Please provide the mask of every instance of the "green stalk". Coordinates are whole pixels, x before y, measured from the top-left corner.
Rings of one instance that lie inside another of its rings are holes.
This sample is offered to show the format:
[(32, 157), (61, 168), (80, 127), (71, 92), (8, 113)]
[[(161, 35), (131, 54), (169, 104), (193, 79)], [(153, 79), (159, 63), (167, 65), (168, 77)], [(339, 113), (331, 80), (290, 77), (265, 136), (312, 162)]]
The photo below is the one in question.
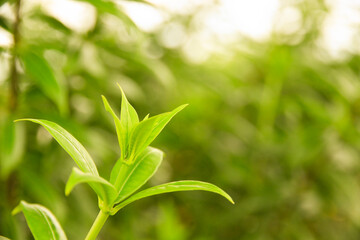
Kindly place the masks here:
[[(86, 240), (95, 240), (104, 224), (109, 216), (109, 213), (103, 212), (101, 209), (100, 211), (94, 222), (85, 239)], [(119, 173), (117, 177), (114, 185), (115, 187), (118, 191), (122, 189), (128, 168), (128, 166), (126, 163), (122, 162)]]
[(109, 216), (109, 213), (106, 213), (101, 210), (100, 211), (96, 218), (94, 222), (85, 239), (86, 240), (95, 240), (103, 226)]
[(18, 47), (20, 38), (19, 27), (21, 19), (20, 16), (21, 0), (17, 0), (15, 3), (15, 21), (13, 27), (13, 44), (12, 55), (10, 71), (10, 83), (9, 92), (10, 90), (9, 99), (9, 106), (10, 112), (14, 112), (17, 108), (18, 102), (18, 94), (19, 92), (18, 87), (19, 83), (19, 78), (17, 66), (16, 62), (18, 51)]

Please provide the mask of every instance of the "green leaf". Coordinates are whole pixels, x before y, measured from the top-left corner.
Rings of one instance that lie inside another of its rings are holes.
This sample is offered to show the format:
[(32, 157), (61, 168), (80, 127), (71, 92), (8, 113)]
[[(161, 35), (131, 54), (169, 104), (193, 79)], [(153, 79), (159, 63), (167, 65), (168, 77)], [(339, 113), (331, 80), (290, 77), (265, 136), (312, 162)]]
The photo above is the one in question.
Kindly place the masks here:
[(133, 127), (139, 123), (139, 119), (136, 111), (133, 107), (128, 101), (125, 94), (119, 84), (118, 85), (122, 93), (121, 114), (120, 112), (121, 117), (120, 120), (113, 110), (107, 100), (104, 96), (102, 96), (105, 108), (112, 116), (114, 120), (118, 137), (119, 144), (121, 149), (121, 159), (127, 158), (128, 152), (128, 148), (130, 135), (132, 131)]
[[(0, 27), (1, 27), (9, 32), (11, 32), (11, 28), (10, 25), (5, 17), (1, 16), (0, 17)], [(1, 5), (1, 0), (0, 2), (0, 7)]]
[(52, 16), (46, 14), (39, 10), (37, 12), (35, 9), (36, 13), (35, 12), (34, 17), (41, 21), (46, 23), (50, 26), (55, 29), (63, 32), (67, 34), (71, 34), (71, 30), (60, 21)]
[(148, 114), (144, 117), (143, 121), (147, 120), (149, 118), (150, 114)]
[(8, 117), (0, 126), (1, 131), (0, 138), (0, 178), (6, 179), (11, 172), (17, 167), (21, 160), (24, 152), (26, 136), (25, 131), (23, 124), (14, 125), (12, 117)]
[(113, 110), (105, 97), (106, 96), (102, 96), (103, 101), (104, 105), (106, 111), (110, 113), (114, 120), (115, 125), (118, 138), (119, 145), (122, 153), (122, 155), (124, 150), (125, 152), (126, 147), (125, 143), (123, 140), (123, 133), (124, 131), (121, 123), (120, 120)]
[(136, 111), (133, 107), (128, 101), (125, 94), (120, 85), (118, 85), (120, 89), (122, 94), (121, 113), (121, 118), (120, 118), (122, 126), (124, 130), (124, 132), (122, 140), (125, 144), (125, 149), (122, 149), (123, 157), (123, 159), (125, 159), (129, 156), (127, 156), (128, 152), (127, 149), (129, 145), (129, 140), (132, 129), (135, 125), (139, 123), (139, 119)]
[(132, 163), (135, 158), (148, 146), (150, 145), (152, 141), (156, 138), (166, 125), (175, 115), (187, 106), (187, 104), (180, 106), (172, 111), (154, 116), (143, 121), (136, 125), (130, 137), (129, 148), (130, 146), (130, 163)]
[(190, 236), (181, 219), (180, 213), (177, 207), (174, 203), (174, 201), (162, 201), (158, 203), (157, 222), (155, 229), (156, 229), (156, 240), (182, 240), (189, 239)]
[(136, 25), (131, 18), (127, 15), (126, 15), (124, 10), (121, 4), (115, 3), (114, 1), (108, 0), (77, 0), (80, 1), (87, 2), (94, 6), (100, 13), (108, 13), (113, 15), (120, 19), (124, 22), (125, 26), (126, 27), (132, 30), (137, 30)]
[(187, 180), (183, 180), (185, 181), (180, 181), (172, 182), (152, 187), (142, 191), (133, 195), (129, 198), (113, 208), (110, 214), (114, 214), (122, 208), (131, 203), (137, 200), (151, 196), (171, 192), (184, 191), (199, 190), (213, 192), (221, 195), (227, 199), (233, 204), (235, 203), (230, 196), (224, 191), (218, 187), (212, 184), (206, 182)]
[(110, 183), (115, 184), (116, 180), (117, 177), (119, 173), (123, 163), (124, 162), (120, 159), (119, 158), (113, 167), (111, 171), (110, 178)]
[(10, 239), (3, 236), (0, 236), (0, 240), (10, 240)]
[(72, 172), (69, 178), (65, 188), (65, 195), (69, 195), (73, 188), (77, 185), (81, 183), (89, 183), (89, 184), (93, 189), (102, 201), (104, 201), (106, 205), (107, 204), (113, 201), (116, 196), (116, 191), (113, 185), (103, 178), (102, 177), (93, 175), (94, 174), (86, 173), (82, 172), (81, 170), (77, 168), (73, 168)]
[(56, 218), (49, 210), (42, 206), (37, 204), (30, 204), (22, 200), (19, 205), (13, 210), (13, 215), (21, 211), (24, 213), (26, 220), (31, 231), (35, 239), (36, 240), (66, 240), (67, 238), (64, 232)]
[(128, 101), (126, 96), (120, 85), (118, 85), (121, 91), (122, 95), (121, 114), (121, 122), (125, 129), (130, 129), (139, 122), (139, 120), (138, 115), (136, 111), (133, 107)]
[(61, 113), (66, 113), (68, 110), (67, 104), (66, 93), (64, 86), (59, 83), (55, 77), (54, 73), (52, 69), (46, 60), (38, 54), (28, 51), (21, 53), (21, 58), (24, 64), (25, 69), (25, 73), (33, 79), (40, 87), (43, 91), (45, 95), (55, 102), (59, 109)]
[(113, 2), (112, 1), (94, 0), (79, 0), (77, 1), (87, 2), (94, 6), (95, 8), (101, 12), (104, 12), (109, 13), (114, 15), (118, 15), (120, 12), (117, 5)]
[(157, 170), (161, 163), (163, 158), (163, 152), (158, 149), (149, 147), (143, 151), (138, 157), (135, 161), (133, 165), (131, 165), (127, 171), (127, 175), (119, 191), (119, 193), (115, 201), (117, 203), (123, 200), (129, 196), (146, 183), (154, 174)]
[(53, 122), (45, 120), (37, 119), (19, 119), (18, 121), (30, 121), (42, 125), (56, 140), (63, 148), (73, 159), (82, 171), (98, 176), (99, 175), (96, 166), (94, 162), (89, 154), (79, 141), (74, 138), (71, 134), (57, 124)]
[(9, 0), (0, 0), (0, 8), (4, 3), (9, 2)]

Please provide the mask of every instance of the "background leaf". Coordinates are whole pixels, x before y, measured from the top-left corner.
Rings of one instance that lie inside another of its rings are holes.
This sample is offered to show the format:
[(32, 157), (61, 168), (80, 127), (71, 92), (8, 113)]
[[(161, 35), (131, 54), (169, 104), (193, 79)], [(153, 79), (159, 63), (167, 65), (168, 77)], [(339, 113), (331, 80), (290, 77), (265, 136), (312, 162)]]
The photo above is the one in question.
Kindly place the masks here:
[(156, 223), (157, 237), (158, 240), (166, 240), (170, 239), (175, 240), (184, 240), (189, 239), (185, 226), (181, 219), (181, 213), (176, 205), (171, 201), (165, 202), (161, 201), (158, 206), (159, 210), (159, 216)]
[(37, 204), (30, 204), (24, 201), (20, 201), (22, 202), (14, 209), (13, 214), (15, 214), (21, 211), (24, 213), (26, 220), (31, 231), (33, 235), (36, 240), (66, 240), (67, 238), (64, 232), (56, 218), (49, 210), (42, 206)]
[(80, 1), (87, 2), (91, 4), (95, 7), (100, 11), (105, 12), (116, 15), (120, 14), (120, 12), (117, 6), (114, 2), (105, 0), (77, 0)]
[(6, 179), (11, 172), (17, 167), (21, 160), (24, 153), (26, 138), (24, 126), (23, 124), (19, 124), (15, 125), (12, 118), (8, 117), (0, 126), (1, 131), (0, 138), (0, 178)]
[(45, 59), (46, 58), (40, 57), (38, 53), (27, 51), (21, 52), (21, 58), (24, 64), (25, 70), (27, 75), (31, 77), (41, 88), (48, 97), (55, 102), (59, 109), (61, 113), (66, 114), (68, 111), (67, 101), (65, 87), (61, 84), (59, 82), (56, 78), (54, 73), (52, 69)]

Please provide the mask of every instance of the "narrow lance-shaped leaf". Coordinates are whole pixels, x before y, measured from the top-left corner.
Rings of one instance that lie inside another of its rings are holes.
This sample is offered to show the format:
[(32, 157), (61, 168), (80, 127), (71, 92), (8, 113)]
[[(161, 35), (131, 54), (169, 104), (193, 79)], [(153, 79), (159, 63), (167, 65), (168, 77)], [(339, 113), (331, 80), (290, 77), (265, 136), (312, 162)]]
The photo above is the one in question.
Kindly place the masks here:
[(187, 180), (181, 181), (172, 182), (152, 187), (135, 194), (130, 197), (113, 208), (110, 214), (114, 214), (122, 208), (131, 203), (137, 200), (151, 196), (171, 192), (184, 191), (199, 190), (213, 192), (221, 195), (234, 204), (234, 202), (230, 196), (224, 191), (218, 187), (212, 184), (206, 182)]
[(98, 10), (101, 12), (109, 13), (117, 16), (121, 13), (120, 12), (117, 5), (113, 2), (112, 1), (96, 0), (81, 0), (79, 1), (87, 2), (92, 5)]
[(122, 149), (123, 159), (125, 159), (129, 156), (127, 156), (128, 152), (127, 150), (131, 131), (134, 125), (135, 126), (138, 122), (139, 124), (139, 119), (136, 111), (133, 107), (128, 101), (125, 94), (122, 89), (120, 85), (118, 85), (121, 91), (122, 95), (121, 111), (121, 115), (120, 120), (121, 120), (121, 124), (124, 130), (124, 132), (122, 136), (122, 140), (125, 144), (126, 149)]
[(56, 218), (49, 210), (42, 206), (37, 204), (30, 204), (22, 200), (19, 205), (13, 210), (13, 215), (21, 211), (24, 213), (26, 220), (31, 231), (35, 239), (36, 240), (66, 240), (67, 238), (64, 232)]
[(115, 184), (116, 180), (122, 166), (123, 162), (120, 157), (116, 162), (111, 171), (110, 178), (110, 182), (111, 184)]
[(103, 101), (105, 108), (105, 110), (111, 114), (114, 120), (115, 125), (118, 138), (118, 140), (121, 151), (122, 152), (124, 151), (126, 147), (125, 146), (125, 142), (123, 141), (123, 137), (124, 131), (122, 126), (120, 120), (113, 110), (105, 97), (106, 96), (102, 96)]
[(2, 126), (0, 122), (0, 133), (1, 131), (0, 138), (0, 178), (7, 179), (8, 175), (17, 167), (21, 160), (24, 153), (26, 136), (25, 131), (23, 124), (19, 124), (15, 125), (13, 121), (12, 117), (10, 117), (4, 121)]
[(127, 171), (127, 176), (124, 180), (120, 189), (117, 197), (114, 203), (118, 203), (129, 196), (146, 183), (154, 174), (157, 170), (161, 163), (163, 158), (163, 152), (159, 149), (148, 147), (138, 156), (133, 165), (129, 166), (128, 173)]
[[(0, 27), (1, 27), (5, 30), (9, 32), (11, 32), (12, 31), (11, 26), (11, 25), (8, 21), (8, 19), (3, 16), (0, 16)], [(0, 0), (0, 8), (5, 1), (6, 3), (6, 0)]]
[(37, 119), (19, 119), (18, 121), (30, 121), (42, 125), (56, 140), (73, 159), (82, 171), (90, 173), (97, 176), (99, 175), (96, 166), (94, 162), (89, 154), (79, 141), (74, 138), (71, 134), (57, 124), (53, 122), (45, 120)]
[(187, 106), (187, 104), (180, 106), (172, 111), (154, 116), (143, 121), (136, 125), (131, 135), (129, 144), (130, 148), (130, 155), (131, 157), (130, 162), (132, 162), (136, 156), (142, 152), (146, 147), (150, 145), (152, 141), (156, 138), (166, 125), (175, 115)]
[(72, 172), (69, 178), (65, 188), (65, 195), (69, 195), (73, 188), (77, 185), (81, 183), (88, 183), (93, 189), (102, 201), (103, 201), (107, 204), (112, 202), (115, 198), (117, 194), (116, 193), (114, 186), (106, 180), (99, 176), (96, 176), (89, 173), (85, 173), (80, 170), (77, 168), (73, 168)]
[(72, 32), (70, 28), (69, 28), (62, 22), (56, 18), (41, 11), (37, 11), (35, 17), (39, 20), (48, 24), (53, 28), (63, 32), (67, 34), (69, 34)]
[(139, 122), (139, 120), (138, 115), (136, 111), (133, 107), (129, 102), (125, 94), (120, 85), (117, 86), (120, 88), (122, 95), (121, 114), (121, 118), (120, 118), (123, 125), (125, 127), (131, 128)]

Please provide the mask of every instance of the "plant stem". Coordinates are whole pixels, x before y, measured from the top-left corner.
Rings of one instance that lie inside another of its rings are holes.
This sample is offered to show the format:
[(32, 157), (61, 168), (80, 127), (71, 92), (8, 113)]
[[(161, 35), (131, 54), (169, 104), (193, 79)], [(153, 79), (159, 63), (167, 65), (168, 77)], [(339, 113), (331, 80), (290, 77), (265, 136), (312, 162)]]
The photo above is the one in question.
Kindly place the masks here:
[(13, 41), (12, 58), (11, 62), (10, 79), (10, 89), (9, 102), (9, 106), (10, 112), (15, 112), (16, 109), (18, 104), (18, 73), (16, 63), (18, 47), (20, 36), (19, 31), (19, 27), (21, 19), (20, 18), (20, 14), (21, 0), (17, 0), (15, 3), (15, 21), (13, 27)]
[[(105, 222), (109, 216), (109, 213), (106, 213), (101, 210), (100, 211), (85, 239), (86, 240), (95, 240)], [(122, 162), (120, 168), (119, 173), (114, 184), (116, 189), (119, 191), (123, 188), (124, 181), (128, 169), (128, 165), (126, 163)]]
[(94, 222), (85, 239), (86, 240), (95, 240), (103, 226), (109, 216), (109, 214), (104, 212), (101, 209), (100, 211), (96, 218)]

